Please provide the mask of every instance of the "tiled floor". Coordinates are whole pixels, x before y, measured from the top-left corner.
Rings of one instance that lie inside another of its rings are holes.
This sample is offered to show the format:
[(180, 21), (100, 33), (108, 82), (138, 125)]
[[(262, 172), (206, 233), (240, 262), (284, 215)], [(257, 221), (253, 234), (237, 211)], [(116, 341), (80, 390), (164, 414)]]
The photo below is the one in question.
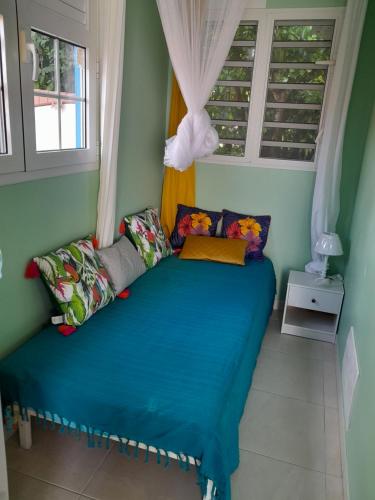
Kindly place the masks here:
[[(247, 405), (241, 424), (240, 433), (241, 463), (232, 480), (233, 500), (343, 500), (335, 371), (335, 347), (329, 344), (281, 335), (278, 314), (273, 314), (263, 343)], [(100, 500), (200, 500), (194, 471), (188, 473), (181, 471), (175, 463), (166, 470), (153, 459), (150, 464), (144, 464), (142, 458), (129, 460), (114, 449), (87, 449), (85, 440), (76, 441), (73, 437), (35, 427), (33, 431), (34, 446), (29, 452), (18, 448), (17, 436), (13, 436), (7, 444), (10, 490), (10, 500), (74, 500), (90, 498)]]

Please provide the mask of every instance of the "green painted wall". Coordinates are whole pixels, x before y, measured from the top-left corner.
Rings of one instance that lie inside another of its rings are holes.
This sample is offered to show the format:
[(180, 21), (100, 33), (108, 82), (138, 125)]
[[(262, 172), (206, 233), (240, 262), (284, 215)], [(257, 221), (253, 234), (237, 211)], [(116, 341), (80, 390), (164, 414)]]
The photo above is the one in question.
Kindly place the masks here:
[(346, 448), (349, 480), (350, 500), (373, 500), (375, 496), (375, 480), (373, 471), (375, 467), (375, 402), (374, 391), (375, 369), (375, 340), (373, 302), (375, 283), (375, 263), (374, 259), (375, 231), (375, 199), (374, 194), (375, 176), (375, 99), (373, 53), (375, 46), (375, 0), (370, 0), (368, 6), (351, 100), (345, 137), (343, 160), (343, 169), (341, 191), (341, 211), (338, 223), (338, 229), (344, 244), (345, 255), (339, 262), (340, 269), (345, 275), (345, 287), (346, 291), (338, 338), (339, 355), (342, 361), (347, 335), (350, 327), (354, 328), (360, 371), (360, 375), (353, 405), (351, 425), (346, 435)]
[[(41, 280), (27, 280), (22, 277), (26, 263), (33, 256), (42, 254), (72, 240), (83, 236), (95, 230), (98, 183), (98, 171), (54, 178), (8, 186), (0, 187), (0, 246), (4, 255), (4, 277), (0, 282), (0, 356), (13, 349), (40, 328), (49, 318), (52, 306)], [(147, 205), (159, 205), (162, 176), (162, 144), (164, 137), (168, 58), (156, 5), (148, 0), (127, 0), (127, 6), (124, 65), (124, 84), (120, 138), (119, 163), (118, 216), (142, 208)]]
[(270, 214), (272, 218), (270, 233), (265, 252), (273, 261), (277, 277), (278, 289), (284, 293), (288, 272), (291, 268), (296, 269), (302, 269), (309, 257), (309, 240), (311, 205), (315, 176), (314, 172), (292, 171), (278, 169), (256, 168), (244, 166), (197, 164), (197, 205), (202, 208), (219, 210), (225, 208), (255, 215)]
[(345, 284), (346, 292), (338, 339), (341, 359), (343, 354), (348, 330), (352, 325), (354, 329), (359, 361), (360, 375), (353, 404), (351, 424), (346, 436), (347, 453), (350, 489), (350, 500), (373, 500), (375, 496), (375, 425), (375, 391), (374, 387), (375, 375), (375, 314), (374, 310), (375, 264), (374, 254), (375, 242), (375, 198), (374, 194), (375, 178), (375, 107), (374, 107), (365, 149), (362, 169), (352, 223), (350, 238), (352, 242), (345, 278)]
[(117, 222), (126, 214), (140, 210), (151, 205), (160, 207), (163, 174), (163, 158), (165, 138), (165, 119), (167, 103), (168, 73), (169, 59), (156, 2), (148, 0), (133, 0), (127, 3), (124, 83), (120, 137), (117, 209)]
[(359, 178), (363, 157), (368, 129), (371, 117), (372, 108), (369, 104), (375, 97), (375, 88), (374, 84), (375, 78), (374, 51), (375, 47), (375, 0), (370, 0), (368, 6), (355, 77), (348, 114), (343, 151), (343, 162), (341, 188), (341, 209), (336, 231), (340, 234), (344, 248), (344, 256), (334, 260), (340, 272), (344, 275), (350, 248), (350, 230)]
[(38, 329), (50, 316), (51, 304), (41, 280), (26, 280), (23, 276), (26, 264), (32, 256), (39, 255), (73, 239), (84, 236), (95, 229), (96, 213), (96, 203), (98, 184), (98, 172), (92, 172), (47, 179), (8, 186), (0, 187), (0, 247), (3, 252), (3, 278), (0, 282), (0, 354), (5, 353), (21, 343)]

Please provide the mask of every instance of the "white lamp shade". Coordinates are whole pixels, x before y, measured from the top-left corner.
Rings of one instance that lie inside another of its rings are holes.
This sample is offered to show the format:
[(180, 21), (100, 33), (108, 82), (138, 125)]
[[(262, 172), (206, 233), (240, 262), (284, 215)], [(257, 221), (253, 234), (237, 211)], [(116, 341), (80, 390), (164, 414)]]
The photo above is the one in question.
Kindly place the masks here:
[(334, 256), (342, 255), (343, 253), (342, 245), (338, 234), (334, 233), (327, 232), (323, 232), (320, 236), (315, 246), (315, 251), (321, 255)]

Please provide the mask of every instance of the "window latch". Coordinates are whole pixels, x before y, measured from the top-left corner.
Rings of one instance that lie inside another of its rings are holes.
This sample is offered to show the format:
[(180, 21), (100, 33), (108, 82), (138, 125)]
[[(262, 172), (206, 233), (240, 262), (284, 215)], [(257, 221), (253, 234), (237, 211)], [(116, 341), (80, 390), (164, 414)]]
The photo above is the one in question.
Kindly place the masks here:
[(32, 80), (37, 82), (39, 75), (39, 57), (34, 43), (30, 42), (26, 42), (26, 38), (25, 31), (20, 31), (19, 37), (20, 51), (20, 57), (22, 63), (27, 63), (29, 62), (27, 54), (29, 52), (32, 57)]

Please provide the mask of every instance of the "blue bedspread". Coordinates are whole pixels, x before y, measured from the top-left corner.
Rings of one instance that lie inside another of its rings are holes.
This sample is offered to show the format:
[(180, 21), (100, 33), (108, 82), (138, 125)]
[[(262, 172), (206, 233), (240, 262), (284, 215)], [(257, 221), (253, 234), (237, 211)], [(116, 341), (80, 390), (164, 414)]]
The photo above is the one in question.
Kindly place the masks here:
[(190, 455), (201, 460), (200, 477), (213, 479), (220, 499), (230, 500), (230, 476), (239, 463), (238, 429), (260, 346), (272, 307), (275, 293), (275, 277), (271, 261), (250, 262), (244, 267), (208, 262), (180, 260), (170, 256), (131, 285), (131, 297), (127, 300), (117, 300), (99, 312), (70, 337), (62, 337), (54, 327), (46, 328), (0, 362), (0, 379), (2, 395), (6, 403), (17, 402), (24, 408), (47, 411), (86, 427), (142, 442), (162, 449)]

